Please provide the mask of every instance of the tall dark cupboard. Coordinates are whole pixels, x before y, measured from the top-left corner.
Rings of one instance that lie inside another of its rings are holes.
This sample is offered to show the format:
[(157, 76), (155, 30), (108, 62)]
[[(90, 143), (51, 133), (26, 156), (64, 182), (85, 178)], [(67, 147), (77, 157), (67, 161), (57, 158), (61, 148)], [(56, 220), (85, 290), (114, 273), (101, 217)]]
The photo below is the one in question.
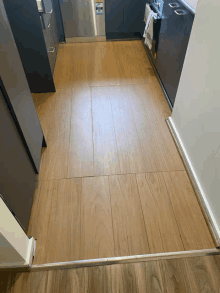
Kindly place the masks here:
[(40, 13), (36, 0), (3, 0), (13, 34), (19, 53), (30, 89), (32, 93), (43, 92), (54, 92), (55, 90), (53, 75), (58, 49), (59, 40), (62, 29), (61, 13), (59, 15), (59, 3), (55, 0), (42, 0), (45, 5), (44, 11)]
[(36, 179), (36, 175), (39, 171), (42, 146), (47, 146), (34, 104), (22, 64), (14, 39), (11, 29), (4, 6), (3, 1), (0, 0), (0, 93), (0, 184), (0, 193), (5, 201), (24, 229), (27, 229), (31, 209)]
[(106, 0), (105, 5), (106, 9), (106, 13), (105, 17), (106, 21), (106, 38), (109, 39), (132, 38), (142, 38), (145, 26), (144, 19), (144, 15), (145, 11), (146, 1), (140, 0), (126, 0), (120, 1), (110, 0)]

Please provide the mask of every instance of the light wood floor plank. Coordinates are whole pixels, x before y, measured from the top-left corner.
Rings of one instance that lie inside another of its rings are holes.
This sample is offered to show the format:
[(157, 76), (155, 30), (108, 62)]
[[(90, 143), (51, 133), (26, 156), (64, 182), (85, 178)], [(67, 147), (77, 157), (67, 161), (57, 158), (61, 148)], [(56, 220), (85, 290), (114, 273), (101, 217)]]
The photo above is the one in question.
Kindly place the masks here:
[(113, 228), (115, 247), (115, 255), (117, 256), (134, 255), (150, 253), (144, 220), (137, 186), (136, 177), (134, 174), (128, 174), (130, 175), (109, 176), (110, 191), (112, 212)]
[[(146, 183), (148, 186), (155, 202), (155, 213), (154, 217), (158, 217), (154, 221), (154, 223), (158, 223), (162, 240), (164, 251), (169, 252), (180, 251), (184, 250), (184, 249), (180, 234), (172, 207), (163, 177), (161, 173), (146, 173), (145, 177)], [(144, 213), (146, 227), (148, 227), (147, 216), (147, 205), (148, 197), (141, 193), (140, 192), (142, 205)], [(140, 184), (140, 176), (137, 184)], [(153, 237), (149, 234), (148, 238)], [(145, 179), (142, 177), (143, 181)], [(159, 236), (156, 237), (159, 238)]]
[(90, 82), (90, 62), (91, 48), (90, 44), (86, 43), (76, 43), (74, 44), (68, 44), (71, 48), (71, 54), (73, 66), (72, 72), (73, 80), (72, 85), (73, 89), (79, 87), (85, 87), (89, 86)]
[(90, 55), (89, 85), (92, 86), (100, 86), (115, 85), (119, 85), (120, 83), (118, 66), (117, 65), (118, 60), (116, 60), (116, 59), (113, 52), (113, 43), (111, 42), (99, 42), (95, 43), (91, 43), (90, 46)]
[(70, 178), (75, 177), (79, 177), (94, 176), (94, 172), (93, 165), (94, 165), (93, 158), (93, 145), (92, 124), (91, 101), (91, 93), (89, 87), (84, 87), (82, 88), (77, 88), (73, 90), (73, 95), (71, 100), (72, 106), (71, 126), (70, 135), (70, 141), (68, 159), (68, 168), (67, 177)]
[(151, 68), (151, 66), (148, 62), (150, 61), (143, 60), (141, 64), (139, 59), (138, 54), (135, 54), (135, 47), (139, 47), (140, 45), (139, 41), (125, 42), (122, 41), (112, 42), (113, 46), (114, 54), (117, 61), (117, 63), (120, 75), (120, 84), (124, 85), (133, 84), (137, 84), (146, 82), (146, 75), (140, 70), (141, 66), (144, 66), (148, 68)]
[(40, 168), (39, 176), (39, 180), (61, 179), (67, 177), (68, 154), (70, 133), (71, 106), (71, 99), (72, 91), (68, 90), (66, 91), (59, 91), (59, 95), (57, 92), (54, 108), (53, 115), (53, 119), (51, 119), (51, 127), (48, 132), (46, 139), (47, 143), (47, 148), (45, 148), (42, 154)]
[(161, 231), (160, 230), (161, 226), (160, 219), (157, 215), (158, 211), (158, 206), (157, 206), (159, 201), (152, 191), (151, 190), (148, 184), (145, 173), (141, 173), (143, 174), (137, 174), (137, 181), (140, 197), (146, 228), (148, 239), (150, 251), (150, 253), (154, 253), (165, 252), (166, 250), (163, 244), (163, 240)]
[(219, 256), (213, 257), (215, 256), (210, 256), (212, 257), (198, 257), (184, 260), (186, 264), (188, 277), (189, 278), (192, 292), (198, 293), (211, 292), (219, 292), (220, 290), (220, 260)]
[(85, 268), (85, 292), (101, 292), (105, 293), (109, 292), (113, 292), (112, 289), (112, 285), (114, 286), (111, 281), (111, 268), (108, 266), (104, 266), (102, 267), (97, 267), (89, 268)]
[(164, 172), (163, 175), (172, 204), (174, 212), (178, 225), (185, 250), (194, 250), (205, 249), (208, 247), (215, 247), (214, 243), (211, 237), (210, 233), (206, 224), (200, 208), (187, 175), (185, 171), (177, 171), (173, 172)]
[(150, 88), (152, 98), (150, 99), (149, 100), (152, 105), (152, 106), (154, 109), (155, 113), (157, 113), (157, 116), (162, 122), (169, 117), (170, 117), (172, 112), (165, 97), (160, 85), (156, 77), (152, 76), (148, 78), (148, 84)]
[(45, 274), (45, 272), (41, 272), (38, 274), (22, 273), (18, 273), (16, 280), (12, 283), (11, 284), (10, 283), (12, 291), (11, 289), (9, 292), (17, 293), (26, 292), (31, 292), (35, 293), (42, 292), (46, 292), (47, 288), (48, 280), (48, 274)]
[[(163, 169), (162, 165), (161, 167), (162, 154), (158, 152), (158, 146), (156, 146), (157, 141), (155, 138), (155, 134), (152, 128), (152, 124), (154, 123), (155, 117), (151, 120), (148, 113), (150, 109), (146, 109), (142, 102), (142, 98), (139, 95), (138, 90), (136, 93), (136, 87), (132, 86), (127, 86), (126, 90), (127, 92), (127, 96), (129, 97), (136, 128), (137, 130), (139, 139), (143, 153), (144, 159), (145, 172), (155, 172)], [(144, 95), (144, 99), (147, 99), (147, 91)], [(159, 132), (159, 129), (156, 130)]]
[[(130, 265), (125, 264), (125, 266), (121, 267), (120, 266), (121, 274), (116, 278), (119, 278), (123, 280), (126, 280), (126, 282), (123, 282), (123, 288), (122, 292), (131, 292), (138, 293), (139, 291), (136, 273), (134, 268), (134, 264)], [(114, 269), (116, 268), (112, 268), (112, 270)]]
[(161, 270), (163, 283), (165, 289), (164, 293), (194, 293), (191, 288), (189, 279), (188, 278), (186, 266), (185, 261), (184, 259), (179, 259), (175, 260), (164, 260), (159, 262)]
[(151, 261), (153, 262), (143, 263), (135, 263), (133, 264), (137, 281), (138, 287), (138, 292), (148, 292), (163, 293), (164, 291), (164, 285), (162, 281), (162, 275), (160, 270), (159, 261)]
[(82, 203), (81, 216), (82, 220), (81, 229), (81, 233), (82, 244), (81, 244), (83, 251), (82, 259), (99, 258), (114, 256), (114, 247), (113, 234), (112, 221), (108, 177), (104, 176), (105, 177), (88, 177), (82, 179)]
[(146, 53), (146, 51), (142, 43), (143, 42), (137, 41), (133, 42), (129, 42), (131, 43), (131, 48), (133, 52), (136, 56), (138, 60), (139, 69), (142, 74), (144, 78), (144, 82), (145, 82), (151, 77), (155, 76), (155, 74), (148, 56)]
[(48, 271), (48, 282), (47, 287), (45, 293), (61, 293), (59, 292), (84, 293), (85, 291), (85, 269), (83, 268), (75, 270), (64, 270), (52, 271)]
[(111, 103), (113, 116), (114, 124), (115, 131), (120, 163), (121, 171), (124, 174), (129, 173), (133, 173), (144, 172), (144, 158), (143, 154), (139, 140), (129, 100), (126, 89), (125, 87), (113, 86), (108, 88), (108, 90)]
[[(75, 179), (53, 180), (53, 192), (51, 195), (51, 208), (49, 216), (49, 220), (47, 237), (42, 244), (46, 245), (47, 252), (42, 260), (35, 260), (35, 263), (40, 263), (59, 262), (71, 260), (79, 260), (81, 251), (81, 241), (85, 241), (81, 237), (81, 210), (82, 188), (82, 179), (76, 178)], [(40, 246), (40, 243), (36, 244)]]
[(92, 87), (92, 105), (93, 127), (93, 132), (94, 154), (94, 170), (95, 176), (103, 175), (118, 174), (122, 173), (120, 168), (118, 152), (115, 135), (110, 101), (108, 95), (108, 88), (104, 87)]
[(74, 65), (73, 60), (73, 53), (72, 46), (67, 44), (60, 44), (58, 54), (54, 71), (54, 78), (55, 88), (58, 89), (71, 89), (73, 84), (73, 74), (72, 74), (75, 63)]
[(81, 179), (64, 179), (62, 180), (57, 180), (43, 181), (39, 183), (38, 191), (35, 195), (33, 209), (29, 226), (28, 234), (34, 237), (37, 241), (36, 255), (34, 260), (34, 264), (38, 264), (50, 262), (57, 262), (80, 259), (81, 236), (80, 232), (81, 222), (81, 217), (80, 213), (81, 205)]
[(155, 141), (157, 138), (157, 152), (163, 154), (164, 160), (162, 164), (166, 166), (166, 171), (179, 170), (185, 170), (184, 166), (181, 160), (178, 152), (174, 142), (171, 136), (165, 120), (166, 119), (171, 116), (171, 111), (157, 80), (156, 81), (156, 77), (149, 76), (145, 84), (141, 85), (135, 89), (139, 92), (138, 96), (142, 99), (142, 106), (146, 109), (145, 113), (149, 113), (148, 118), (154, 123), (150, 124), (155, 135), (154, 137)]
[(48, 252), (46, 242), (47, 236), (49, 232), (48, 230), (50, 219), (49, 215), (51, 210), (52, 198), (54, 191), (54, 186), (53, 181), (38, 181), (38, 187), (35, 191), (33, 202), (32, 210), (31, 214), (28, 228), (27, 235), (31, 237), (31, 236), (37, 239), (37, 243), (35, 255), (35, 263), (44, 263), (45, 258)]
[[(139, 139), (145, 156), (147, 160), (145, 164), (146, 168), (146, 172), (166, 171), (183, 170), (183, 165), (171, 136), (167, 128), (166, 135), (163, 133), (165, 132), (164, 127), (161, 127), (159, 118), (157, 118), (157, 113), (153, 110), (149, 101), (151, 93), (150, 94), (151, 88), (145, 85), (141, 86), (134, 85), (127, 87), (127, 93), (129, 96), (132, 109), (137, 130), (138, 130)], [(164, 126), (166, 125), (164, 120)]]
[(88, 86), (90, 82), (89, 83), (90, 69), (90, 59), (91, 45), (84, 43), (76, 43), (70, 44), (60, 45), (57, 59), (54, 74), (55, 85), (56, 89), (71, 89), (77, 87), (84, 86)]
[(60, 97), (61, 92), (59, 90), (58, 92), (52, 93), (40, 93), (32, 94), (33, 99), (38, 116), (40, 120), (40, 122), (45, 138), (47, 138), (50, 131), (54, 126), (54, 122), (55, 108), (57, 97)]

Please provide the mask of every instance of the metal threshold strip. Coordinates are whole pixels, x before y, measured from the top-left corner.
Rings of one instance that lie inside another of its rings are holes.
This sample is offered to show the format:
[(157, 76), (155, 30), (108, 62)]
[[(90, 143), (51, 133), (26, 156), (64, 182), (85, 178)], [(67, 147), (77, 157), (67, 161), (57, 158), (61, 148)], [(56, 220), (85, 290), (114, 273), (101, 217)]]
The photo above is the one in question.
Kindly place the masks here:
[(54, 270), (70, 269), (86, 267), (99, 266), (118, 264), (134, 263), (141, 262), (145, 262), (159, 260), (167, 259), (182, 258), (196, 257), (205, 256), (220, 255), (220, 250), (215, 248), (216, 249), (205, 249), (201, 250), (183, 251), (175, 252), (159, 253), (151, 254), (137, 255), (117, 257), (102, 258), (98, 259), (93, 259), (73, 261), (66, 262), (50, 263), (43, 264), (37, 265), (32, 265), (31, 272)]

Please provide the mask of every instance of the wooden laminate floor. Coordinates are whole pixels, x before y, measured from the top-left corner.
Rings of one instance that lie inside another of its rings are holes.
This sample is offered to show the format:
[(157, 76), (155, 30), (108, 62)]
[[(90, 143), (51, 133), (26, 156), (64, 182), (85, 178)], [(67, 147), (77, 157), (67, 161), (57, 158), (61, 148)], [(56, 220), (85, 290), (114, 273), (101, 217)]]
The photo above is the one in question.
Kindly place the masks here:
[(34, 100), (48, 146), (43, 150), (37, 188), (34, 197), (33, 207), (27, 234), (37, 239), (37, 246), (34, 264), (116, 256), (214, 248), (215, 246), (184, 168), (165, 121), (171, 114), (170, 110), (153, 71), (141, 41), (114, 42), (69, 44), (60, 45), (55, 72), (56, 93), (38, 94), (33, 95)]
[(121, 264), (105, 266), (63, 270), (59, 270), (25, 273), (0, 273), (0, 289), (1, 293), (52, 293), (61, 292), (84, 293), (82, 292), (113, 293), (123, 292), (130, 293), (199, 293), (203, 293), (207, 292), (214, 293), (220, 292), (220, 256), (207, 256), (203, 257), (198, 257), (182, 259), (162, 260), (128, 264)]

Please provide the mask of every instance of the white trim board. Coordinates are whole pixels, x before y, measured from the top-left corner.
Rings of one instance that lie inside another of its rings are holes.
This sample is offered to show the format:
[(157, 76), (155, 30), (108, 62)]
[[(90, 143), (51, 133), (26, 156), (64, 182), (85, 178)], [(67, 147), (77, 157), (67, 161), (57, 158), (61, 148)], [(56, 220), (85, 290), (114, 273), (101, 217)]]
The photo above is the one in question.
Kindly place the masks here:
[(190, 179), (197, 197), (197, 199), (199, 203), (208, 226), (215, 242), (216, 247), (220, 247), (220, 231), (209, 205), (204, 192), (196, 174), (183, 143), (172, 118), (173, 117), (169, 117), (166, 121), (172, 135), (175, 143), (183, 161)]
[(32, 265), (33, 257), (35, 252), (36, 246), (36, 241), (32, 236), (29, 240), (27, 250), (27, 254), (25, 260), (25, 261), (16, 262), (10, 263), (1, 263), (0, 266), (0, 271), (3, 270), (30, 270)]

